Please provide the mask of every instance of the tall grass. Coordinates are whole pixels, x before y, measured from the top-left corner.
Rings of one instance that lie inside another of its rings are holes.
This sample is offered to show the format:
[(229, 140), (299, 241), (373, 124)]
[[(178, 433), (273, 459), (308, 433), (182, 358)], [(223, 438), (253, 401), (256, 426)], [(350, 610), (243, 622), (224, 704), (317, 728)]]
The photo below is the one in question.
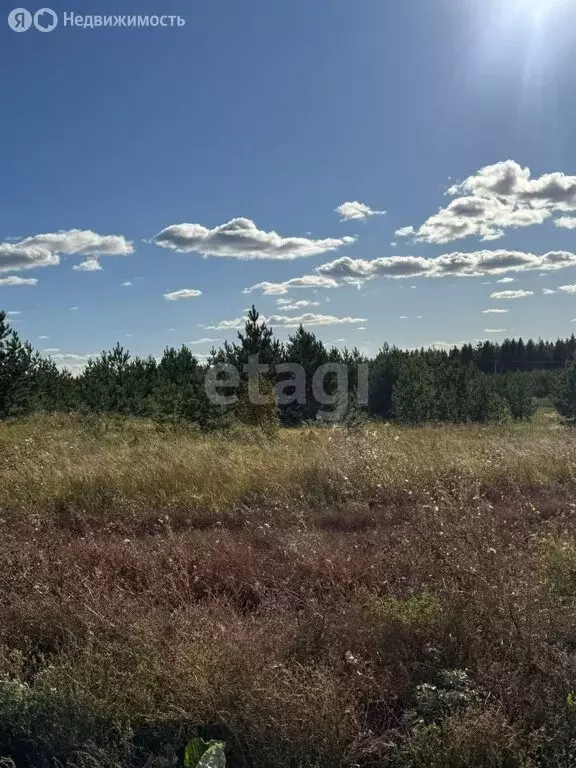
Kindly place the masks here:
[(177, 514), (180, 519), (218, 523), (220, 514), (229, 515), (239, 507), (264, 505), (279, 515), (297, 516), (312, 509), (349, 501), (402, 500), (451, 489), (456, 484), (459, 488), (503, 490), (570, 484), (576, 475), (576, 436), (569, 430), (559, 431), (555, 423), (506, 427), (449, 427), (401, 428), (387, 424), (359, 430), (319, 429), (284, 430), (273, 440), (256, 431), (245, 430), (210, 436), (184, 431), (159, 431), (147, 422), (113, 422), (37, 416), (29, 421), (0, 426), (0, 506), (6, 515), (52, 514), (64, 511), (95, 516), (101, 520), (146, 518), (150, 513)]
[(263, 768), (454, 768), (571, 766), (576, 763), (576, 647), (573, 630), (576, 614), (575, 501), (576, 436), (545, 415), (532, 425), (403, 429), (379, 424), (365, 428), (284, 430), (273, 440), (255, 430), (207, 436), (182, 430), (160, 431), (149, 423), (38, 416), (28, 421), (0, 425), (0, 755), (23, 767), (137, 768), (182, 765), (185, 746), (194, 735), (226, 741), (230, 765)]

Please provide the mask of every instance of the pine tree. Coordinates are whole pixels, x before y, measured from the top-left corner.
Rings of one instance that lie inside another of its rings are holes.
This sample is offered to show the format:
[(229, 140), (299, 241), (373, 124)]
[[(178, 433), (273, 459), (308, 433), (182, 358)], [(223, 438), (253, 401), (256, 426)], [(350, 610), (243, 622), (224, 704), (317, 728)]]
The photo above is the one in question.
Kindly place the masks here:
[(122, 413), (129, 413), (129, 402), (125, 386), (125, 382), (130, 358), (130, 354), (118, 344), (110, 351), (103, 351), (99, 357), (90, 359), (79, 382), (80, 395), (84, 405), (92, 412), (101, 413), (113, 412)]
[(32, 410), (34, 400), (31, 384), (35, 361), (32, 349), (28, 343), (22, 344), (17, 333), (10, 326), (6, 321), (6, 314), (0, 310), (0, 418), (24, 414)]
[[(297, 363), (303, 367), (305, 376), (304, 398), (305, 402), (301, 403), (297, 401), (281, 406), (280, 410), (283, 423), (289, 425), (315, 420), (322, 406), (314, 399), (313, 386), (313, 377), (317, 370), (323, 365), (329, 362), (330, 356), (323, 343), (312, 333), (305, 330), (301, 324), (297, 331), (289, 337), (285, 349), (284, 362), (291, 363)], [(292, 390), (285, 384), (282, 388), (289, 396)], [(284, 379), (285, 382), (291, 379)]]
[(225, 341), (223, 348), (212, 357), (212, 362), (223, 362), (233, 365), (241, 374), (244, 365), (248, 364), (251, 357), (258, 356), (259, 364), (264, 364), (272, 367), (268, 378), (273, 379), (273, 368), (282, 360), (282, 345), (273, 336), (273, 330), (261, 318), (254, 304), (246, 317), (244, 332), (238, 332), (238, 343), (231, 344)]
[(414, 356), (405, 361), (400, 368), (398, 379), (393, 389), (392, 402), (392, 413), (394, 418), (402, 422), (413, 424), (423, 423), (431, 419), (434, 412), (435, 391), (432, 373), (429, 365), (421, 358)]
[(555, 402), (555, 406), (559, 414), (570, 423), (576, 423), (576, 361), (572, 360), (566, 366), (561, 377)]
[(500, 383), (500, 390), (507, 402), (513, 419), (522, 420), (529, 419), (534, 415), (537, 406), (534, 398), (533, 383), (530, 375), (520, 372), (508, 372), (502, 376)]

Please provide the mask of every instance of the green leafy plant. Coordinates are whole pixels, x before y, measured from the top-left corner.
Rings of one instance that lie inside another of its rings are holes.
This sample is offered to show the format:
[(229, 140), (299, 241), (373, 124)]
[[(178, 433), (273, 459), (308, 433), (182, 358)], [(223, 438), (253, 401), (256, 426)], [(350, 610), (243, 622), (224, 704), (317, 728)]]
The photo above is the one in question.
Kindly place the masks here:
[(207, 742), (200, 738), (194, 738), (186, 747), (184, 758), (184, 768), (225, 768), (226, 764), (225, 749), (225, 743), (221, 741), (216, 741), (212, 740)]

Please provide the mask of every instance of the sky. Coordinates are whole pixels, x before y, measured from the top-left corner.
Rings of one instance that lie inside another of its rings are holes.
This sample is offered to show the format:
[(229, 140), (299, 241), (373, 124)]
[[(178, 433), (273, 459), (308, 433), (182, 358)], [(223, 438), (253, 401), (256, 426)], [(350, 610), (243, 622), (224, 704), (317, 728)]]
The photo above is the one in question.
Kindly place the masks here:
[[(119, 342), (135, 354), (160, 356), (164, 347), (188, 344), (201, 357), (225, 339), (234, 339), (252, 302), (283, 340), (302, 322), (326, 343), (374, 354), (385, 341), (405, 348), (516, 336), (556, 338), (576, 332), (576, 80), (576, 5), (570, 0), (264, 0), (86, 0), (80, 5), (50, 0), (59, 24), (51, 31), (10, 29), (6, 5), (0, 32), (0, 303), (21, 336), (74, 371), (89, 357)], [(180, 26), (83, 28), (64, 24), (64, 13), (84, 15), (176, 15), (186, 22)]]

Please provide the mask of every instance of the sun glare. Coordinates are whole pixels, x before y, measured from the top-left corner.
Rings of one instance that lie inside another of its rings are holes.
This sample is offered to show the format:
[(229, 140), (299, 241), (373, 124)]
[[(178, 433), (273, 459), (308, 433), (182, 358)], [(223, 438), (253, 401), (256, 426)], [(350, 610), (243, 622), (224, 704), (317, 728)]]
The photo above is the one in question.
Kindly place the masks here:
[(568, 7), (570, 0), (512, 0), (512, 5), (519, 14), (526, 14), (532, 17), (534, 21), (539, 22), (543, 21), (549, 16), (558, 12), (563, 7)]

